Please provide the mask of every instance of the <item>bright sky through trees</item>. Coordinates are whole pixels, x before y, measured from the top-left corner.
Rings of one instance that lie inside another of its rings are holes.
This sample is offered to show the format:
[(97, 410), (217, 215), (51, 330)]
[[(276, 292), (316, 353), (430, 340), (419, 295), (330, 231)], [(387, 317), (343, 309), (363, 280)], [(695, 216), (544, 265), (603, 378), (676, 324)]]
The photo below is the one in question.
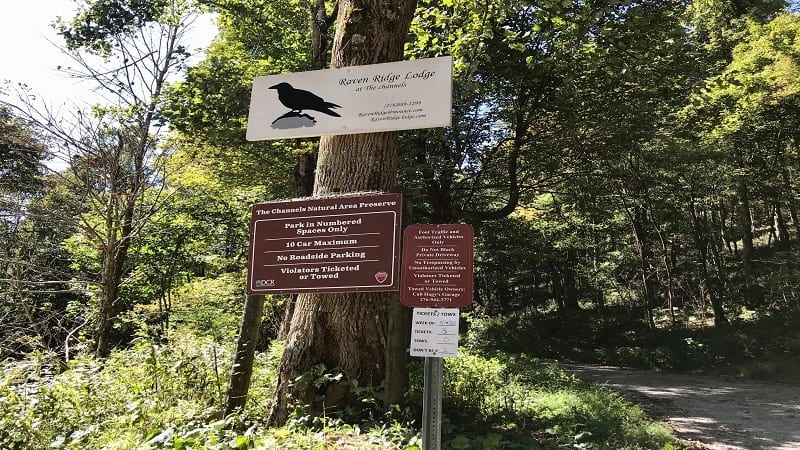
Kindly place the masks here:
[[(70, 66), (70, 59), (62, 53), (59, 47), (63, 42), (51, 25), (60, 16), (67, 19), (74, 15), (76, 4), (74, 0), (27, 0), (23, 2), (12, 0), (0, 0), (4, 13), (0, 15), (0, 76), (0, 87), (5, 80), (25, 83), (49, 103), (57, 104), (67, 100), (80, 102), (85, 101), (88, 87), (70, 79), (57, 71), (57, 66)], [(195, 49), (206, 47), (216, 34), (212, 19), (208, 17), (196, 22), (189, 49), (194, 53), (199, 53)]]
[(56, 68), (59, 64), (65, 64), (68, 60), (53, 43), (61, 42), (50, 24), (60, 15), (69, 16), (75, 4), (69, 0), (32, 0), (21, 2), (6, 0), (3, 6), (5, 13), (0, 16), (0, 59), (0, 80), (10, 80), (14, 82), (24, 82), (42, 95), (60, 101), (75, 95), (80, 90), (72, 81), (57, 73)]

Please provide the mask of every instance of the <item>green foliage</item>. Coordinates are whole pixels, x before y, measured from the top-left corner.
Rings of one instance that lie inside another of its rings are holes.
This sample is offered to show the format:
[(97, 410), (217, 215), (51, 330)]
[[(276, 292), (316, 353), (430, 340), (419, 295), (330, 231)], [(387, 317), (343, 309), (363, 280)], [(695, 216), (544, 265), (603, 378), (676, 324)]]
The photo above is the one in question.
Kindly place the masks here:
[[(471, 353), (462, 347), (460, 357), (446, 359), (443, 389), (444, 433), (443, 440), (451, 449), (547, 449), (573, 445), (578, 448), (629, 449), (646, 448), (661, 449), (673, 442), (667, 426), (652, 424), (639, 407), (631, 405), (619, 396), (603, 388), (586, 385), (564, 372), (556, 365), (523, 355), (512, 356), (502, 353), (487, 358)], [(420, 395), (419, 391), (412, 391), (412, 395)]]
[(259, 425), (269, 410), (280, 346), (267, 353), (256, 354), (256, 366), (246, 414), (233, 415), (223, 420), (217, 419), (229, 372), (224, 368), (232, 358), (231, 349), (183, 329), (177, 332), (169, 343), (161, 345), (143, 338), (125, 352), (116, 352), (103, 362), (80, 359), (71, 362), (66, 372), (56, 375), (51, 368), (52, 359), (43, 357), (5, 366), (0, 374), (0, 447), (17, 450), (42, 448), (75, 449), (95, 448), (212, 449), (285, 448), (289, 449), (330, 448), (354, 449), (371, 448), (401, 448), (402, 443), (415, 442), (414, 432), (396, 423), (380, 424), (364, 429), (335, 420), (316, 419), (311, 426), (266, 430)]
[(61, 242), (72, 232), (72, 227), (60, 224), (57, 219), (69, 209), (58, 202), (52, 202), (51, 193), (56, 190), (52, 177), (46, 177), (45, 161), (49, 152), (40, 128), (30, 121), (20, 119), (5, 106), (0, 106), (0, 360), (9, 357), (22, 357), (30, 351), (60, 351), (69, 330), (81, 322), (64, 310), (70, 302), (81, 296), (70, 282), (76, 274), (70, 268), (70, 260)]
[[(267, 354), (258, 354), (247, 410), (219, 421), (218, 413), (227, 380), (227, 371), (222, 368), (232, 357), (230, 348), (182, 328), (165, 345), (141, 338), (125, 352), (115, 352), (103, 363), (83, 358), (71, 362), (67, 371), (57, 375), (52, 369), (52, 359), (41, 357), (4, 367), (0, 376), (0, 446), (11, 449), (58, 448), (71, 449), (94, 448), (210, 448), (362, 449), (367, 448), (420, 449), (418, 432), (404, 422), (382, 417), (355, 424), (329, 413), (312, 416), (297, 415), (288, 427), (268, 430), (260, 425), (268, 412), (281, 348), (277, 345)], [(446, 359), (444, 393), (445, 401), (444, 448), (499, 449), (551, 449), (561, 445), (590, 444), (599, 449), (661, 449), (671, 442), (665, 427), (647, 422), (640, 410), (605, 389), (586, 386), (557, 367), (525, 356), (484, 358), (462, 349), (463, 358)], [(298, 380), (320, 390), (340, 381), (336, 372), (319, 367)], [(409, 398), (418, 398), (421, 380), (417, 379)], [(365, 387), (364, 398), (370, 398), (372, 387)]]
[(254, 448), (277, 448), (293, 450), (324, 450), (333, 449), (356, 450), (370, 449), (417, 450), (421, 448), (419, 438), (414, 436), (414, 431), (395, 423), (387, 426), (377, 426), (366, 429), (357, 426), (320, 420), (329, 424), (321, 427), (289, 430), (285, 428), (268, 430), (254, 439)]
[(43, 183), (41, 178), (42, 170), (42, 161), (46, 155), (46, 148), (30, 125), (25, 123), (14, 117), (6, 107), (0, 105), (0, 213), (4, 213), (0, 218), (4, 222), (9, 219), (6, 215), (6, 210), (11, 205), (7, 196), (31, 193), (42, 187)]
[(729, 56), (727, 54), (741, 36), (742, 31), (751, 23), (755, 22), (762, 23), (769, 21), (778, 13), (786, 7), (788, 2), (784, 0), (730, 1), (712, 0), (692, 1), (688, 8), (689, 18), (693, 32), (704, 46), (708, 59), (713, 63), (714, 58), (723, 60)]
[(295, 152), (300, 153), (314, 150), (314, 145), (301, 144), (289, 145), (281, 141), (246, 142), (245, 134), (253, 77), (309, 69), (310, 40), (308, 30), (308, 3), (295, 1), (225, 0), (211, 2), (218, 15), (219, 36), (211, 45), (202, 61), (186, 70), (184, 79), (171, 84), (165, 92), (162, 115), (179, 134), (185, 154), (178, 159), (185, 162), (187, 156), (199, 156), (216, 177), (227, 185), (258, 187), (258, 199), (288, 197), (293, 193), (292, 176)]
[[(206, 338), (182, 332), (179, 338), (167, 345), (158, 345), (142, 339), (131, 349), (123, 353), (115, 353), (102, 364), (85, 358), (72, 361), (67, 372), (55, 375), (35, 359), (25, 365), (12, 365), (3, 370), (0, 385), (6, 386), (0, 399), (0, 446), (13, 449), (56, 448), (74, 449), (93, 448), (187, 448), (226, 448), (231, 443), (243, 444), (241, 431), (245, 418), (234, 416), (224, 421), (213, 420), (222, 401), (228, 373), (224, 366), (232, 359), (231, 350)], [(274, 356), (271, 365), (265, 365), (269, 355), (260, 354), (254, 378), (257, 382), (271, 384), (274, 373)], [(256, 396), (264, 392), (255, 390), (253, 412), (264, 413), (263, 406), (256, 404), (268, 399)]]
[(213, 338), (218, 343), (228, 342), (234, 337), (241, 318), (241, 307), (243, 300), (240, 285), (245, 282), (240, 274), (223, 274), (215, 278), (197, 278), (175, 289), (170, 295), (168, 309), (162, 309), (163, 305), (148, 303), (138, 305), (128, 316), (141, 333), (154, 337), (170, 333), (169, 324), (194, 330), (199, 334)]
[(132, 33), (142, 27), (147, 23), (159, 20), (166, 14), (170, 2), (166, 0), (87, 0), (78, 14), (70, 23), (62, 22), (58, 25), (59, 34), (65, 39), (68, 49), (87, 48), (98, 53), (106, 54), (110, 52), (114, 36)]
[(731, 329), (718, 329), (707, 326), (701, 317), (691, 319), (685, 327), (649, 329), (640, 318), (632, 317), (619, 308), (599, 316), (593, 312), (586, 312), (566, 318), (550, 313), (531, 311), (519, 312), (503, 317), (487, 317), (471, 320), (464, 342), (469, 346), (487, 351), (497, 350), (529, 354), (544, 358), (574, 360), (619, 366), (683, 372), (694, 372), (790, 382), (798, 382), (796, 361), (788, 356), (800, 350), (800, 343), (793, 331), (800, 323), (800, 316), (796, 309), (784, 309), (758, 314), (744, 308), (742, 316), (732, 320)]
[[(448, 359), (445, 375), (445, 443), (448, 448), (496, 449), (507, 448), (674, 448), (666, 428), (648, 421), (640, 410), (605, 390), (586, 386), (557, 368), (523, 354), (677, 370), (698, 370), (786, 379), (799, 372), (785, 362), (800, 350), (795, 332), (798, 283), (792, 257), (775, 256), (767, 245), (773, 209), (796, 204), (798, 152), (798, 15), (776, 13), (783, 2), (624, 0), (601, 3), (553, 0), (539, 2), (420, 0), (405, 53), (412, 58), (451, 54), (455, 59), (454, 127), (402, 133), (402, 185), (422, 193), (415, 202), (415, 220), (437, 222), (470, 221), (476, 228), (476, 304), (465, 344), (489, 357), (465, 351), (462, 358)], [(152, 214), (136, 228), (116, 308), (132, 310), (120, 323), (130, 347), (101, 363), (79, 359), (60, 375), (40, 364), (8, 366), (0, 380), (0, 448), (419, 448), (409, 411), (419, 408), (420, 374), (415, 366), (410, 408), (382, 418), (375, 406), (370, 417), (325, 409), (326, 397), (345, 377), (321, 365), (294, 381), (312, 395), (299, 401), (290, 428), (262, 429), (271, 402), (278, 348), (260, 355), (246, 411), (217, 421), (230, 353), (241, 307), (249, 203), (292, 195), (291, 174), (295, 155), (316, 150), (311, 142), (246, 143), (243, 138), (253, 76), (309, 69), (308, 1), (220, 0), (200, 3), (217, 11), (220, 34), (204, 58), (158, 100), (158, 117), (178, 131), (166, 146), (144, 148), (165, 172), (147, 173), (148, 186), (135, 195)], [(125, 184), (113, 192), (105, 180), (136, 165), (131, 157), (112, 158), (128, 120), (151, 109), (143, 104), (123, 108), (95, 107), (93, 118), (105, 118), (107, 127), (96, 137), (103, 150), (73, 158), (72, 189), (56, 184), (48, 196), (30, 201), (31, 211), (55, 211), (60, 203), (76, 205), (71, 213), (84, 227), (84, 234), (31, 221), (15, 260), (57, 261), (62, 274), (80, 274), (87, 297), (3, 296), (0, 315), (20, 317), (31, 306), (30, 325), (52, 310), (85, 314), (99, 292), (85, 280), (97, 280), (103, 247), (97, 236), (121, 228), (102, 219), (103, 208), (128, 195)], [(69, 49), (109, 55), (128, 34), (172, 18), (163, 0), (88, 1), (74, 21), (60, 25)], [(764, 242), (756, 274), (766, 303), (744, 305), (739, 255), (724, 246), (739, 243), (737, 208), (757, 218)], [(723, 300), (734, 327), (716, 330), (693, 327), (709, 315), (709, 300)], [(346, 386), (371, 406), (380, 403), (380, 386)], [(2, 129), (15, 145), (34, 136), (9, 118)], [(33, 153), (9, 155), (16, 169), (33, 180)], [(735, 182), (744, 180), (757, 201), (745, 208)], [(0, 194), (17, 182), (0, 166)], [(283, 299), (271, 298), (265, 316), (274, 319)], [(50, 321), (80, 334), (78, 319)], [(652, 308), (655, 329), (643, 322), (642, 304)], [(100, 200), (91, 212), (83, 194)], [(57, 251), (35, 253), (31, 242)], [(25, 336), (35, 348), (36, 332)]]
[(466, 353), (457, 358), (447, 358), (444, 384), (446, 388), (443, 395), (448, 398), (457, 399), (459, 403), (453, 410), (457, 411), (463, 408), (476, 408), (482, 411), (493, 409), (487, 403), (493, 400), (493, 392), (505, 381), (503, 372), (504, 366), (495, 358), (486, 359)]

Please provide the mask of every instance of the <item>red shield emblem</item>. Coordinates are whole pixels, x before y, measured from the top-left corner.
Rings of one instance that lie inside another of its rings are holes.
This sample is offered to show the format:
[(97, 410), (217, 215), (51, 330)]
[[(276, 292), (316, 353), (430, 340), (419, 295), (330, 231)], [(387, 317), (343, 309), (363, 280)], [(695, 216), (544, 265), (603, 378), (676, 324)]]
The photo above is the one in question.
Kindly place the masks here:
[(381, 271), (374, 274), (375, 278), (378, 283), (384, 283), (388, 278), (388, 274), (385, 272)]

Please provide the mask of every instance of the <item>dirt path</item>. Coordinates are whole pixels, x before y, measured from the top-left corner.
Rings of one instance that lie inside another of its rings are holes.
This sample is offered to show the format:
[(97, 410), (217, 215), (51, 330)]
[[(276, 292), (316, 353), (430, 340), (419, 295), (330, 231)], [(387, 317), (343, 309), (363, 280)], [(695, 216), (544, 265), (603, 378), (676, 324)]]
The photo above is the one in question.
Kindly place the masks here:
[(675, 430), (676, 436), (684, 442), (701, 449), (720, 450), (751, 450), (762, 449), (783, 450), (800, 450), (800, 386), (751, 382), (693, 375), (684, 375), (581, 364), (562, 364), (565, 369), (588, 381), (604, 384), (638, 403), (655, 418), (669, 423)]

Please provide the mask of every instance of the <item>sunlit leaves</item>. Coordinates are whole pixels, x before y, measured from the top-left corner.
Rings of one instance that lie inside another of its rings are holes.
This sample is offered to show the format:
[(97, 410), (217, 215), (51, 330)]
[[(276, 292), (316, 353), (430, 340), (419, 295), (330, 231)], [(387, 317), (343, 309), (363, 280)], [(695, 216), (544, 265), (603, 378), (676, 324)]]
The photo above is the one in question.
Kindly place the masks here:
[(165, 13), (170, 3), (170, 0), (95, 0), (89, 2), (71, 22), (62, 22), (58, 24), (58, 30), (65, 40), (68, 49), (88, 48), (98, 53), (107, 54), (111, 51), (111, 42), (109, 38), (116, 35), (131, 33), (144, 26), (146, 23), (159, 20)]
[[(2, 200), (2, 195), (9, 192), (29, 192), (41, 184), (38, 178), (41, 173), (41, 161), (45, 156), (46, 148), (38, 139), (33, 130), (27, 125), (13, 116), (7, 109), (0, 107), (0, 201)], [(0, 212), (4, 206), (0, 203)]]
[[(795, 14), (786, 13), (763, 25), (751, 24), (746, 39), (733, 50), (733, 59), (723, 73), (708, 80), (695, 103), (695, 116), (707, 118), (708, 138), (715, 139), (737, 136), (741, 137), (743, 132), (749, 134), (771, 123), (781, 125), (777, 121), (784, 121), (787, 125), (798, 122), (794, 115), (787, 117), (785, 108), (790, 106), (797, 111), (800, 83), (800, 18)], [(774, 116), (779, 113), (784, 117)]]

